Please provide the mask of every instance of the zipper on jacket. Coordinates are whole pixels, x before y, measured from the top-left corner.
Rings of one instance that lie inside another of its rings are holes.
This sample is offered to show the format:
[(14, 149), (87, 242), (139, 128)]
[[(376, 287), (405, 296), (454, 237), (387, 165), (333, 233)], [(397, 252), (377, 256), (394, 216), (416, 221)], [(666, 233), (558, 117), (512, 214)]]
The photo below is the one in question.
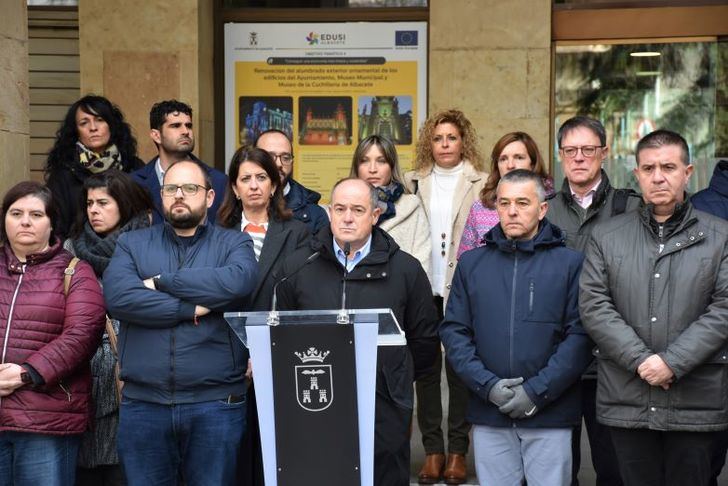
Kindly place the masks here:
[[(6, 324), (5, 335), (3, 345), (2, 355), (0, 361), (3, 365), (5, 362), (8, 343), (15, 303), (19, 292), (19, 289), (23, 279), (25, 268), (25, 264), (23, 264), (21, 273), (17, 284), (13, 294)], [(0, 405), (2, 402), (2, 398), (0, 398)]]
[(509, 328), (509, 377), (513, 377), (514, 361), (513, 357), (514, 337), (515, 306), (516, 300), (517, 269), (518, 265), (518, 253), (514, 252), (514, 259), (513, 274), (512, 285), (511, 306)]
[(71, 394), (69, 390), (63, 385), (63, 383), (59, 381), (59, 387), (66, 393), (68, 400), (68, 402), (71, 402)]
[(530, 280), (529, 287), (529, 314), (532, 314), (533, 312), (534, 289), (534, 282)]
[(19, 289), (23, 279), (25, 269), (25, 265), (22, 266), (23, 271), (20, 275), (18, 282), (14, 291), (9, 311), (8, 316), (5, 332), (2, 355), (0, 363), (4, 364), (5, 362), (8, 343), (15, 303), (19, 292)]

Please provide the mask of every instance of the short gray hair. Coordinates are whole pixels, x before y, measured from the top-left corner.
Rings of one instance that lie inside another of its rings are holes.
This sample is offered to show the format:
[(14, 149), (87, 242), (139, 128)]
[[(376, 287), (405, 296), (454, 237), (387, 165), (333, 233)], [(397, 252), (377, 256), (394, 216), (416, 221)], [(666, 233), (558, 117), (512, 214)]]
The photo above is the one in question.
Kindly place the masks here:
[(497, 187), (499, 187), (505, 183), (522, 183), (533, 182), (535, 185), (537, 195), (539, 202), (544, 202), (546, 199), (546, 193), (542, 178), (538, 174), (526, 169), (516, 169), (503, 176), (500, 180)]
[(371, 209), (373, 210), (377, 208), (379, 199), (377, 190), (372, 184), (365, 180), (357, 177), (347, 177), (343, 178), (336, 182), (332, 188), (330, 196), (330, 202), (333, 203), (333, 199), (334, 193), (338, 186), (345, 182), (350, 181), (356, 181), (365, 185), (369, 190), (370, 201)]
[(567, 133), (577, 128), (586, 128), (592, 131), (599, 138), (601, 146), (606, 146), (606, 131), (603, 125), (600, 121), (590, 117), (584, 116), (575, 116), (565, 121), (561, 126), (558, 131), (557, 137), (558, 147), (562, 149), (562, 142)]

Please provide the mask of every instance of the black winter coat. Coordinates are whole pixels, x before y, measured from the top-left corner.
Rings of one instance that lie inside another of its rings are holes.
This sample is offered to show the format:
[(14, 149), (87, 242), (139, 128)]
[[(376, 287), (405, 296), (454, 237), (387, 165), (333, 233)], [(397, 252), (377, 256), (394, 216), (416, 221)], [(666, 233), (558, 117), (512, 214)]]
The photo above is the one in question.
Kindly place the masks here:
[[(434, 364), (438, 347), (437, 328), (438, 324), (429, 282), (421, 265), (414, 257), (402, 251), (387, 233), (375, 226), (372, 236), (371, 251), (347, 276), (347, 308), (354, 309), (379, 308), (391, 308), (407, 338), (407, 348), (397, 347), (379, 348), (377, 389), (386, 390), (391, 399), (402, 407), (411, 409), (413, 405), (412, 383), (415, 378), (430, 370)], [(286, 260), (279, 276), (293, 273), (313, 252), (320, 251), (322, 255), (279, 286), (278, 292), (279, 309), (286, 310), (338, 309), (341, 305), (342, 281), (344, 270), (334, 255), (332, 234), (328, 225), (313, 237), (309, 246), (298, 251)]]

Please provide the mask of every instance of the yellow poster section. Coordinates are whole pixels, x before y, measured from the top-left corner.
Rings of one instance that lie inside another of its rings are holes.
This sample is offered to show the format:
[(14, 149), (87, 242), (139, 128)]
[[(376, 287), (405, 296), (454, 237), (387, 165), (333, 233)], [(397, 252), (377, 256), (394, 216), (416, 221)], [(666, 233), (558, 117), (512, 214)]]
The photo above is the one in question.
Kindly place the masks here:
[[(413, 164), (417, 132), (417, 61), (387, 62), (381, 65), (273, 65), (262, 62), (237, 62), (235, 66), (236, 133), (241, 134), (241, 129), (245, 124), (239, 108), (241, 98), (291, 97), (293, 111), (294, 178), (307, 187), (322, 194), (322, 203), (328, 202), (330, 189), (337, 180), (349, 175), (353, 153), (359, 141), (360, 104), (375, 96), (404, 98), (409, 97), (411, 101), (411, 143), (397, 146), (399, 161), (403, 171), (409, 170)], [(316, 112), (318, 99), (326, 107), (342, 105), (344, 114), (338, 115), (348, 126), (349, 137), (334, 137), (335, 145), (322, 145), (307, 139), (304, 125), (309, 107), (315, 118), (326, 117), (337, 118), (337, 114)], [(237, 137), (236, 148), (241, 144), (241, 137)], [(368, 103), (367, 115), (372, 110)]]

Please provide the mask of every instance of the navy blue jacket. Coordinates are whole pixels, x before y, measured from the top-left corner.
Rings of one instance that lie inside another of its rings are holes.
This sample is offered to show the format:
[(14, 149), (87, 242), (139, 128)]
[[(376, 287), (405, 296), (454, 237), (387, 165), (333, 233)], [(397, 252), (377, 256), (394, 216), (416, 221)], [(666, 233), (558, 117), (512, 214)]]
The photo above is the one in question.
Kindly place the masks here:
[(285, 195), (285, 199), (287, 207), (292, 210), (294, 219), (298, 220), (306, 224), (311, 234), (317, 233), (320, 228), (328, 225), (329, 220), (325, 210), (318, 205), (318, 203), (321, 197), (319, 193), (308, 189), (291, 178), (288, 181), (290, 188), (289, 192)]
[[(148, 190), (154, 203), (154, 207), (152, 224), (155, 225), (164, 222), (164, 216), (160, 190), (161, 189), (155, 168), (157, 157), (151, 160), (143, 167), (135, 171), (131, 174), (132, 178), (140, 185)], [(203, 163), (206, 167), (212, 183), (212, 187), (215, 192), (215, 197), (212, 205), (207, 212), (208, 221), (214, 224), (219, 207), (222, 203), (227, 187), (227, 176), (222, 172)], [(194, 159), (202, 163), (200, 159)]]
[[(168, 222), (141, 230), (124, 233), (120, 236), (113, 256), (104, 274), (103, 283), (104, 296), (109, 314), (120, 321), (119, 351), (124, 397), (162, 404), (193, 403), (222, 399), (231, 394), (239, 395), (245, 393), (244, 373), (247, 366), (248, 353), (223, 319), (223, 312), (240, 311), (246, 298), (254, 290), (257, 280), (257, 266), (250, 237), (243, 232), (217, 227), (207, 223), (199, 227), (189, 243), (182, 242)], [(157, 290), (148, 289), (143, 284), (143, 280), (160, 274)], [(211, 313), (194, 321), (195, 304), (211, 309)]]
[(708, 188), (702, 190), (693, 195), (690, 200), (695, 208), (719, 217), (728, 220), (728, 160), (720, 160), (716, 165)]
[(507, 240), (499, 224), (485, 235), (486, 246), (463, 253), (456, 269), (440, 335), (449, 361), (471, 392), (467, 416), (470, 423), (499, 427), (512, 426), (514, 421), (500, 412), (487, 398), (491, 388), (499, 379), (523, 377), (525, 390), (539, 410), (533, 417), (517, 420), (521, 427), (571, 427), (580, 421), (580, 377), (592, 358), (590, 341), (580, 322), (578, 307), (578, 285), (583, 255), (565, 247), (565, 237), (560, 229), (544, 219), (535, 238), (528, 241)]

